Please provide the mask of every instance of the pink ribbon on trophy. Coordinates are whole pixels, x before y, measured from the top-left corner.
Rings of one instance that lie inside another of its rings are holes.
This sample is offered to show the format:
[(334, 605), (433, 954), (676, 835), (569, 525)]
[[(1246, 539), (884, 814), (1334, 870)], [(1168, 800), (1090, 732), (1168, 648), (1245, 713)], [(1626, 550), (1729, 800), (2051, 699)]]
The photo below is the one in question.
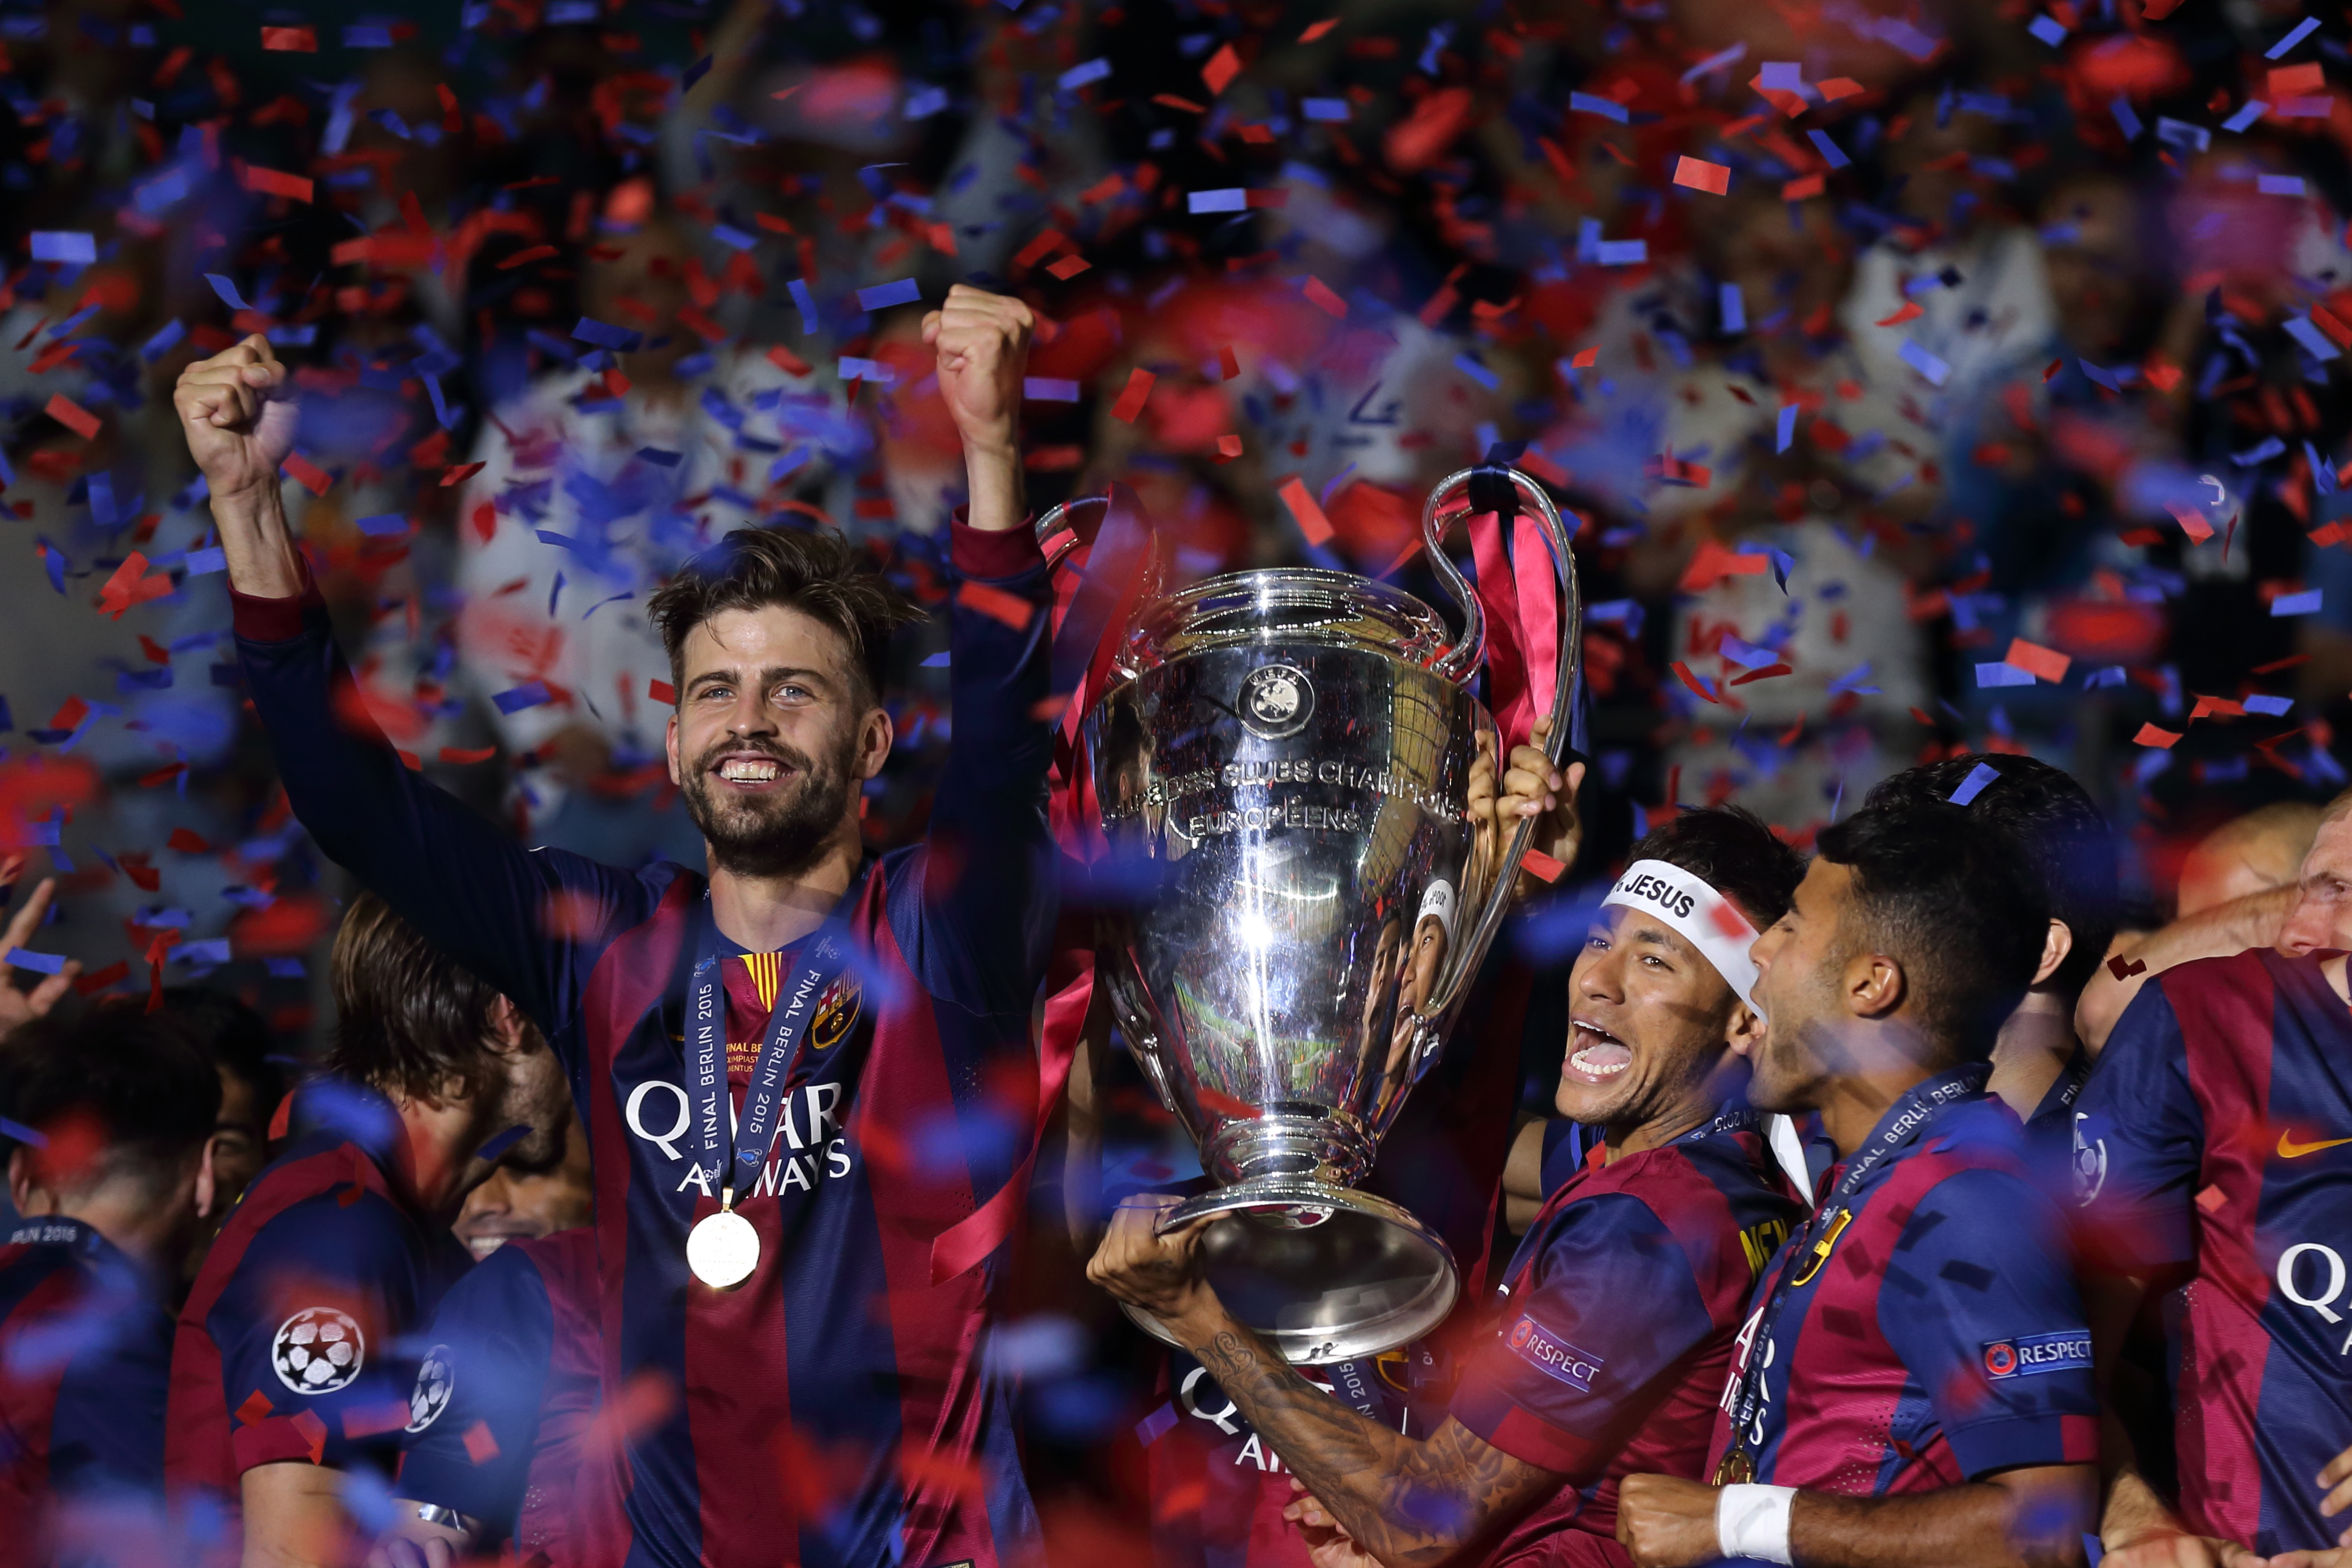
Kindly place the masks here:
[[(1558, 583), (1541, 528), (1523, 509), (1502, 448), (1472, 474), (1468, 504), (1474, 509), (1467, 521), (1475, 574), (1475, 588), (1486, 617), (1487, 636), (1488, 705), (1501, 731), (1503, 755), (1530, 740), (1536, 717), (1550, 712), (1557, 692), (1559, 612)], [(1502, 523), (1506, 516), (1514, 523), (1511, 552), (1505, 553)]]

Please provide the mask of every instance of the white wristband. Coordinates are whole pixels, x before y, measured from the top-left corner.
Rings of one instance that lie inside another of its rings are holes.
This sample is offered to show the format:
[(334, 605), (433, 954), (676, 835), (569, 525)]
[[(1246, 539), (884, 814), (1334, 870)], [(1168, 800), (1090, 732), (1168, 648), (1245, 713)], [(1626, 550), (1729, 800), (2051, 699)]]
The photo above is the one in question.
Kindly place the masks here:
[(1750, 1558), (1782, 1564), (1792, 1564), (1790, 1539), (1791, 1508), (1797, 1488), (1741, 1482), (1720, 1488), (1716, 1516), (1719, 1552), (1727, 1558)]

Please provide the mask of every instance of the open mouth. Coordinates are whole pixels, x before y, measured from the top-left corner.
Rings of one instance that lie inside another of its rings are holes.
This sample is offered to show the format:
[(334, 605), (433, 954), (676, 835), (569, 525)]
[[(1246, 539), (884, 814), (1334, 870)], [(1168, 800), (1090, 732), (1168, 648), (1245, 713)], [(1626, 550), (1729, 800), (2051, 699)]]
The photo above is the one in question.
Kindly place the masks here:
[(789, 764), (772, 755), (755, 752), (736, 752), (721, 757), (709, 771), (723, 782), (739, 788), (756, 789), (773, 784), (788, 777), (793, 771)]
[(1627, 1069), (1633, 1061), (1633, 1052), (1624, 1043), (1595, 1026), (1580, 1019), (1572, 1021), (1570, 1049), (1563, 1065), (1563, 1076), (1577, 1081), (1595, 1085), (1606, 1083)]

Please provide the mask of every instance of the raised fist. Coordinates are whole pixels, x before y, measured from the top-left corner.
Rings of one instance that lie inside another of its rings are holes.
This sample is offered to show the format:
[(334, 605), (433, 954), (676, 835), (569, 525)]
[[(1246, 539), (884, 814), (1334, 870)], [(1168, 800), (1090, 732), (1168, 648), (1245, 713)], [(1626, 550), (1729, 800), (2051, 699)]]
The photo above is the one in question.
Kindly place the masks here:
[(231, 499), (277, 485), (278, 467), (291, 450), (299, 416), (286, 367), (277, 360), (266, 338), (257, 333), (181, 373), (173, 398), (191, 451), (216, 500)]

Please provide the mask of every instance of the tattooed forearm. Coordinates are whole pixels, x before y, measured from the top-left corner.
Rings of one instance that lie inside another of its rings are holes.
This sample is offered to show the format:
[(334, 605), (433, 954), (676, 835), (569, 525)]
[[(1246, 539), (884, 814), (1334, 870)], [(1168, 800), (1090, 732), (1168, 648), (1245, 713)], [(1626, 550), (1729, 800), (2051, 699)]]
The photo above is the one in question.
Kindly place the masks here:
[(1511, 1458), (1450, 1419), (1425, 1443), (1391, 1430), (1315, 1387), (1245, 1330), (1227, 1324), (1191, 1347), (1219, 1385), (1299, 1479), (1360, 1545), (1390, 1568), (1428, 1568), (1451, 1561), (1557, 1488), (1565, 1478)]

